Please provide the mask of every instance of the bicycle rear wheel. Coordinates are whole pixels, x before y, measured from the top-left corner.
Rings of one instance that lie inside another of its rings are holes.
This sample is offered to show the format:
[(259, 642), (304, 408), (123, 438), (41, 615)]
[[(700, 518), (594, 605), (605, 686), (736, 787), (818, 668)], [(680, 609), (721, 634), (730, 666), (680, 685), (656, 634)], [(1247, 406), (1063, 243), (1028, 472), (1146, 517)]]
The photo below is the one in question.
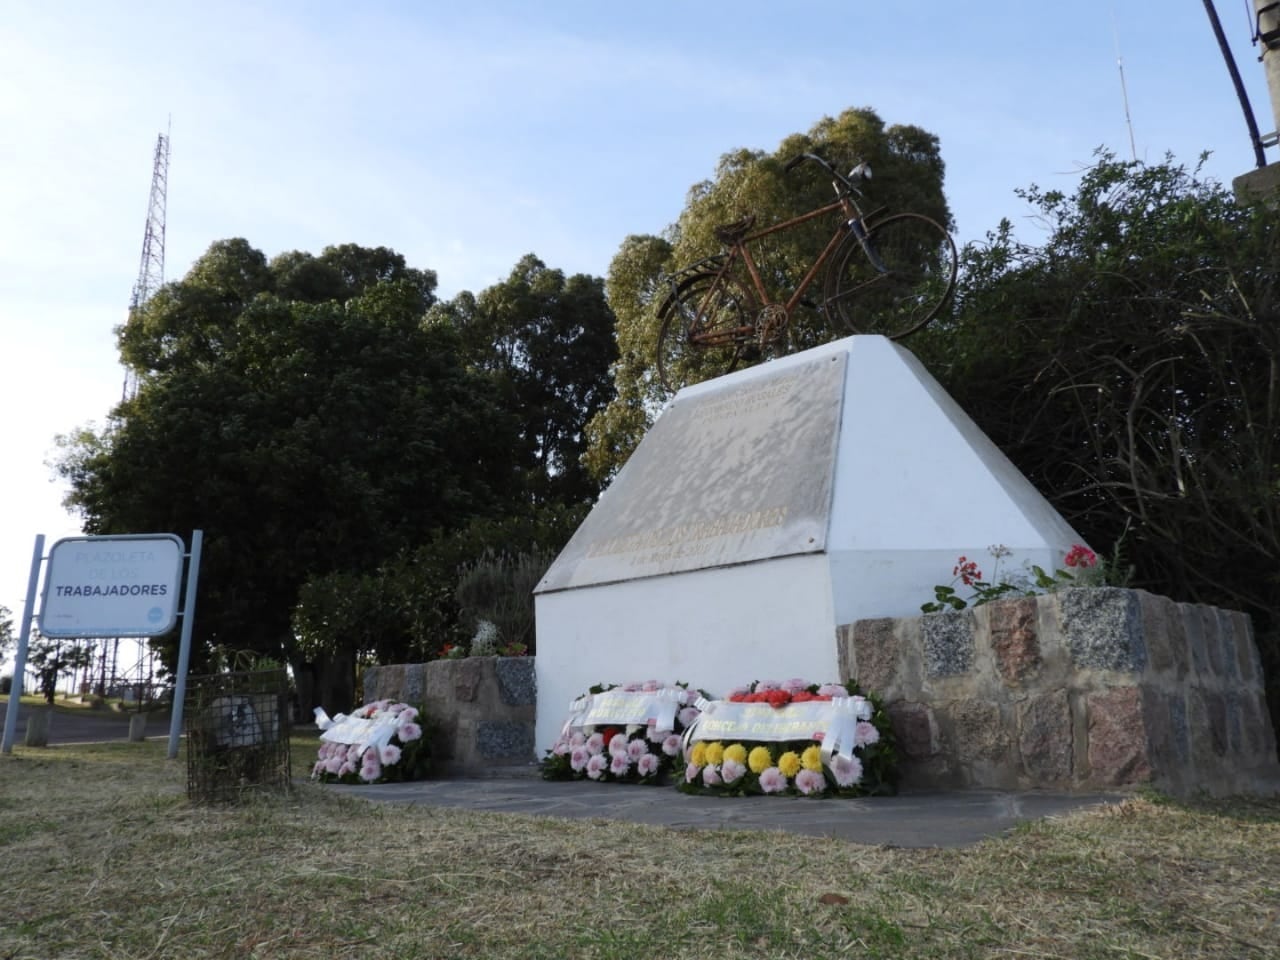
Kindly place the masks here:
[(732, 371), (743, 357), (744, 350), (754, 342), (754, 300), (741, 284), (726, 274), (706, 273), (692, 276), (680, 282), (658, 311), (660, 323), (656, 360), (657, 371), (664, 388), (673, 393), (685, 385), (713, 378)]
[(826, 314), (839, 316), (854, 334), (880, 334), (896, 340), (922, 328), (939, 313), (952, 296), (957, 272), (957, 252), (951, 237), (941, 225), (928, 217), (910, 213), (894, 215), (873, 225), (867, 232), (865, 245), (851, 232), (836, 251), (823, 283)]

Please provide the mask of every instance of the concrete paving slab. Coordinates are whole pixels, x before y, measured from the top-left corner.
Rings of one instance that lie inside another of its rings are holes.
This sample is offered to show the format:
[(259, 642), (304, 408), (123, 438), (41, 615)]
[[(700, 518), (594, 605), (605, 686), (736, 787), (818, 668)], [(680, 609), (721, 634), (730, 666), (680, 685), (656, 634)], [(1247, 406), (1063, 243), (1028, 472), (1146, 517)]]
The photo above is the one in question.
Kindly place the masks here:
[(856, 799), (767, 797), (725, 798), (682, 794), (673, 788), (571, 781), (550, 781), (524, 776), (507, 778), (430, 780), (407, 783), (363, 785), (326, 785), (322, 788), (372, 802), (444, 807), (578, 819), (612, 820), (685, 829), (720, 830), (746, 829), (784, 832), (878, 846), (909, 847), (963, 847), (1003, 833), (1024, 821), (1059, 816), (1124, 799), (1122, 794), (1069, 794), (995, 791), (907, 792), (895, 796)]

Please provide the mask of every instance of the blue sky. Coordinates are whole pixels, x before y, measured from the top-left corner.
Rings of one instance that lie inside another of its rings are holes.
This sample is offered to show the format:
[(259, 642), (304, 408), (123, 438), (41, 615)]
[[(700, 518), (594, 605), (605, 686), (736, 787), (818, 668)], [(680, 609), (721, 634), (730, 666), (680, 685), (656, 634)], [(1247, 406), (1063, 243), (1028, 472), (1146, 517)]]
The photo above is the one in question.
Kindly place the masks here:
[[(603, 275), (624, 236), (658, 232), (678, 215), (690, 185), (712, 175), (719, 155), (740, 146), (774, 151), (781, 139), (847, 107), (871, 106), (888, 122), (915, 123), (939, 135), (958, 241), (976, 240), (1007, 216), (1029, 240), (1037, 229), (1013, 191), (1032, 182), (1069, 191), (1099, 145), (1130, 156), (1117, 59), (1122, 56), (1138, 159), (1156, 162), (1168, 151), (1187, 164), (1211, 149), (1207, 173), (1224, 182), (1254, 166), (1245, 124), (1202, 4), (1099, 0), (1053, 5), (1006, 0), (981, 3), (735, 2), (621, 4), (577, 2), (363, 3), (19, 2), (6, 3), (0, 57), (0, 603), (20, 613), (35, 534), (74, 536), (80, 528), (60, 507), (62, 491), (46, 466), (55, 435), (103, 418), (123, 385), (112, 329), (123, 320), (138, 267), (156, 136), (172, 118), (165, 277), (176, 280), (214, 240), (243, 236), (268, 255), (349, 242), (393, 247), (414, 266), (437, 270), (443, 297), (493, 284), (529, 251), (565, 271)], [(1262, 68), (1251, 45), (1248, 0), (1217, 0), (1262, 132), (1275, 126)]]

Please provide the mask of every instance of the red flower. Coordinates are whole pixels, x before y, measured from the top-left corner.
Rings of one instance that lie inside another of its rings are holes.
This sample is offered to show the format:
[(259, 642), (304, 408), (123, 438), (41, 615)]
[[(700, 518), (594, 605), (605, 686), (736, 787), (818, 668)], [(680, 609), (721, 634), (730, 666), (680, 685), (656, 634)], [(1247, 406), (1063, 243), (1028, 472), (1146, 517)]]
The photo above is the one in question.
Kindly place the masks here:
[(964, 585), (971, 586), (982, 578), (982, 572), (978, 567), (976, 561), (970, 561), (966, 556), (962, 555), (958, 559), (958, 563), (953, 569), (953, 575), (959, 578)]
[(1074, 567), (1089, 568), (1095, 566), (1097, 562), (1097, 556), (1092, 550), (1080, 544), (1076, 544), (1066, 554), (1065, 561), (1066, 567)]
[(609, 726), (604, 728), (601, 732), (603, 738), (603, 742), (607, 745), (612, 739), (615, 736), (619, 733), (619, 729), (617, 727)]

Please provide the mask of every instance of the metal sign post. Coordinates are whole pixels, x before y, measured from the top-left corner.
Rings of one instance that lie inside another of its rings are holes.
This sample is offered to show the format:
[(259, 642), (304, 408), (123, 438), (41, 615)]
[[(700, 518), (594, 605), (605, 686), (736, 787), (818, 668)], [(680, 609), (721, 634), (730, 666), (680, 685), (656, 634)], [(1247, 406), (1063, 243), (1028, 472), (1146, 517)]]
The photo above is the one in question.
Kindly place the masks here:
[(36, 536), (21, 627), (19, 635), (13, 677), (7, 704), (5, 724), (0, 749), (0, 753), (11, 754), (19, 703), (23, 688), (23, 678), (25, 671), (28, 648), (28, 641), (34, 609), (45, 536), (41, 534)]
[(167, 758), (176, 759), (182, 724), (190, 650), (203, 536), (202, 530), (195, 530), (193, 534), (184, 597), (184, 607), (181, 613), (182, 623), (179, 657), (175, 680)]
[[(58, 540), (50, 550), (39, 616), (34, 614), (45, 536), (36, 537), (27, 596), (0, 752), (11, 753), (32, 619), (38, 619), (42, 636), (75, 638), (118, 637), (153, 638), (170, 632), (179, 615), (183, 618), (168, 751), (169, 760), (175, 758), (181, 729), (203, 535), (200, 529), (193, 532), (191, 553), (186, 553), (182, 540), (174, 534), (72, 537)], [(189, 561), (183, 590), (182, 561), (185, 556)], [(176, 610), (180, 590), (183, 597), (183, 610)]]

